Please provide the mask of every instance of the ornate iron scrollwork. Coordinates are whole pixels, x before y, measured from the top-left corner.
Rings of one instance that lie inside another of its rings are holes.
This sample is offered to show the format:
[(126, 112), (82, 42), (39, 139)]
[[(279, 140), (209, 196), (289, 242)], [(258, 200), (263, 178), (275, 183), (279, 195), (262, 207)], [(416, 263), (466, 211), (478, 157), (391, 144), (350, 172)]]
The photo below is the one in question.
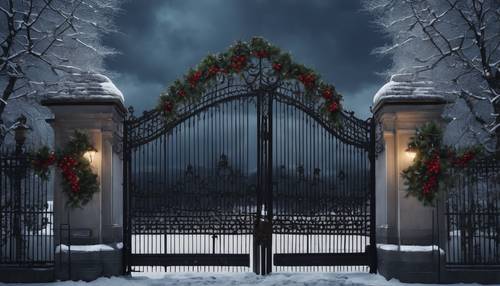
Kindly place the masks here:
[(250, 213), (242, 213), (238, 208), (241, 203), (252, 203), (252, 198), (255, 191), (254, 185), (238, 171), (234, 171), (226, 155), (222, 153), (213, 173), (200, 174), (196, 167), (189, 163), (184, 169), (183, 176), (161, 191), (159, 195), (169, 200), (161, 199), (151, 201), (155, 198), (152, 194), (144, 193), (138, 193), (133, 196), (135, 206), (133, 216), (133, 232), (140, 233), (191, 233), (248, 234), (253, 233), (252, 223), (254, 216)]
[(385, 149), (385, 144), (383, 131), (383, 127), (381, 122), (377, 122), (377, 124), (375, 124), (375, 143), (374, 141), (375, 147), (375, 156), (377, 156), (382, 153)]

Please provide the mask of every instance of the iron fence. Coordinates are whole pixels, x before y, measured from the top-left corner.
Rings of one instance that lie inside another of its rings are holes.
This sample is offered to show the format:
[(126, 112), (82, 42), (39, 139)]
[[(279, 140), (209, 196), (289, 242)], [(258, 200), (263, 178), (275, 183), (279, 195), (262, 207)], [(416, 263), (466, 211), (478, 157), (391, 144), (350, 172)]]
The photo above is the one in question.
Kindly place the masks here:
[(32, 157), (22, 146), (17, 146), (15, 150), (4, 149), (0, 151), (0, 267), (46, 267), (54, 265), (53, 215), (52, 202), (49, 191), (49, 183), (36, 175), (30, 165)]
[(449, 189), (447, 195), (445, 212), (447, 228), (446, 260), (447, 266), (500, 266), (500, 161), (490, 158), (481, 160), (463, 169), (453, 169), (453, 187)]

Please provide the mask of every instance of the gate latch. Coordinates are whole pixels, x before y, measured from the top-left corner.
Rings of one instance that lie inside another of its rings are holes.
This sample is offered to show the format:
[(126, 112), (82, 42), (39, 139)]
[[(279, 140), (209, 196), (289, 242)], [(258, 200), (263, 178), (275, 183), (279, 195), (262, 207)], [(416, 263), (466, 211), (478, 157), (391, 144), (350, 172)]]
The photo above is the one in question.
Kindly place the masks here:
[(269, 221), (265, 220), (260, 220), (257, 225), (255, 233), (256, 240), (260, 242), (264, 242), (270, 240), (272, 236), (272, 225)]

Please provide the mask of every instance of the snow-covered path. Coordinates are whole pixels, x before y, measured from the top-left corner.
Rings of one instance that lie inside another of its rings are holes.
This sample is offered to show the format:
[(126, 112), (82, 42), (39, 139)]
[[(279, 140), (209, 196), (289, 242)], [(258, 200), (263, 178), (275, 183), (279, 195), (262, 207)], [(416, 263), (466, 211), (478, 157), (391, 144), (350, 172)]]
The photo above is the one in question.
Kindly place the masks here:
[[(176, 274), (157, 274), (153, 276), (102, 278), (88, 283), (82, 282), (60, 282), (45, 284), (30, 284), (28, 285), (53, 286), (158, 286), (213, 286), (246, 285), (273, 286), (283, 285), (290, 286), (300, 286), (347, 285), (360, 286), (369, 285), (373, 286), (386, 285), (410, 285), (412, 286), (425, 285), (429, 286), (429, 284), (405, 284), (395, 280), (387, 281), (382, 276), (363, 273), (281, 273), (275, 273), (265, 277), (256, 275), (252, 273), (215, 274), (207, 273), (180, 273)], [(462, 286), (479, 284), (455, 284)], [(0, 285), (9, 285), (5, 284), (0, 283)], [(21, 285), (19, 284), (10, 284), (13, 285)]]

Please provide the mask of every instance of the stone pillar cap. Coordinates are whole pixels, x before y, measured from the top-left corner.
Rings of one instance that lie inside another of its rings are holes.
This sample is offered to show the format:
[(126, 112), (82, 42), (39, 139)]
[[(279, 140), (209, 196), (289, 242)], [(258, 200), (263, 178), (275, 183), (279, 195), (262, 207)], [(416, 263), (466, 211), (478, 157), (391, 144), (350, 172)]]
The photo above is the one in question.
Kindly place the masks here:
[(378, 110), (384, 103), (399, 103), (403, 104), (408, 103), (447, 103), (446, 97), (444, 92), (437, 89), (435, 83), (432, 81), (421, 78), (417, 78), (414, 74), (396, 74), (391, 76), (390, 81), (380, 88), (373, 98), (374, 111)]
[(76, 105), (81, 104), (85, 105), (94, 104), (114, 104), (118, 105), (120, 109), (125, 110), (124, 105), (124, 98), (121, 92), (108, 77), (98, 73), (87, 71), (82, 71), (76, 68), (67, 68), (68, 75), (63, 77), (60, 81), (46, 92), (43, 97), (42, 104), (47, 106), (50, 105), (75, 104)]

